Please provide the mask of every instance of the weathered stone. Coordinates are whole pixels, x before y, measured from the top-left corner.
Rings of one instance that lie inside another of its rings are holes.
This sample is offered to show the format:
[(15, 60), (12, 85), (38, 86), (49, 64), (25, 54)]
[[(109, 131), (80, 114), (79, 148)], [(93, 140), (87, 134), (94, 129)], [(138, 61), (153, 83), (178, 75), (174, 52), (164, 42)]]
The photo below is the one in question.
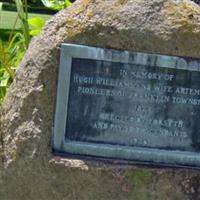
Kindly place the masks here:
[(82, 161), (53, 157), (51, 150), (51, 131), (56, 93), (56, 85), (60, 47), (61, 42), (67, 42), (120, 49), (183, 56), (200, 57), (200, 6), (188, 0), (154, 0), (150, 1), (142, 0), (78, 0), (69, 8), (60, 12), (51, 20), (46, 25), (41, 35), (33, 39), (29, 48), (17, 72), (16, 77), (7, 95), (3, 108), (4, 113), (0, 131), (0, 197), (4, 200), (23, 200), (83, 199), (141, 199), (200, 199), (199, 183), (200, 175), (198, 171), (170, 169), (157, 170), (141, 169), (126, 167), (102, 165), (93, 166)]

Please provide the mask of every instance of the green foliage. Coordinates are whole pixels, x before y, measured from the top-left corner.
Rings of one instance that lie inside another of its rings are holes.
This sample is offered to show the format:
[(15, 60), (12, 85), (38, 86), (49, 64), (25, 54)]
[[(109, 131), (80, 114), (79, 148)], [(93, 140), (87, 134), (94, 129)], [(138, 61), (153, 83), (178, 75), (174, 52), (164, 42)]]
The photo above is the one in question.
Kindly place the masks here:
[(26, 47), (27, 49), (30, 41), (29, 31), (28, 18), (27, 4), (27, 0), (24, 0), (24, 7), (22, 1), (20, 0), (15, 0), (16, 5), (19, 19), (20, 19), (21, 27), (23, 35), (25, 40)]
[(41, 32), (43, 27), (45, 23), (45, 20), (41, 19), (43, 18), (37, 17), (33, 17), (35, 18), (28, 19), (28, 23), (31, 27), (31, 31), (29, 32), (31, 36), (37, 36)]
[[(29, 28), (27, 19), (28, 19), (27, 11), (26, 6), (27, 6), (27, 2), (26, 0), (24, 1), (24, 5), (23, 4), (21, 0), (17, 0), (15, 1), (18, 13), (18, 18), (20, 19), (21, 25), (21, 31), (14, 32), (15, 28), (13, 26), (13, 29), (10, 34), (9, 39), (6, 43), (1, 40), (0, 43), (0, 104), (2, 103), (5, 96), (6, 92), (7, 89), (13, 80), (15, 76), (15, 72), (19, 63), (23, 57), (23, 56), (25, 52), (28, 47), (30, 39), (29, 32)], [(24, 6), (25, 5), (25, 10), (23, 6)]]
[(71, 5), (71, 2), (68, 0), (41, 0), (44, 5), (45, 6), (52, 9), (57, 10), (61, 10), (66, 7)]
[[(6, 37), (1, 37), (0, 44), (0, 105), (2, 103), (6, 93), (7, 88), (9, 87), (13, 80), (15, 76), (15, 72), (29, 45), (30, 40), (31, 36), (35, 36), (39, 34), (44, 26), (45, 22), (44, 20), (38, 17), (33, 17), (35, 18), (28, 19), (28, 9), (27, 0), (14, 0), (17, 10), (18, 14), (14, 25), (11, 31), (8, 41), (6, 43), (1, 40)], [(41, 0), (44, 5), (49, 8), (56, 10), (60, 10), (70, 5), (71, 4), (70, 0)], [(20, 25), (21, 29), (15, 32), (15, 28), (18, 20), (20, 21)], [(2, 5), (0, 2), (0, 10), (2, 9)]]
[(18, 32), (15, 32), (8, 44), (4, 44), (1, 40), (0, 43), (0, 105), (6, 93), (6, 91), (9, 86), (13, 80), (15, 75), (15, 72), (19, 63), (23, 57), (24, 54), (26, 49), (26, 45), (24, 37), (22, 33)]

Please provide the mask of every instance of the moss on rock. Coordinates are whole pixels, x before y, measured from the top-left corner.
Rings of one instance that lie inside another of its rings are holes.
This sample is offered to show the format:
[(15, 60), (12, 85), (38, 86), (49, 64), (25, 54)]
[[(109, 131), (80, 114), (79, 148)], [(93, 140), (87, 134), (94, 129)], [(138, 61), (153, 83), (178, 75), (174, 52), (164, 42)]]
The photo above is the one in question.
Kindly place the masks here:
[(150, 182), (152, 178), (152, 174), (149, 170), (145, 169), (138, 169), (136, 170), (130, 171), (127, 173), (127, 177), (132, 183), (134, 187), (142, 187), (150, 183)]

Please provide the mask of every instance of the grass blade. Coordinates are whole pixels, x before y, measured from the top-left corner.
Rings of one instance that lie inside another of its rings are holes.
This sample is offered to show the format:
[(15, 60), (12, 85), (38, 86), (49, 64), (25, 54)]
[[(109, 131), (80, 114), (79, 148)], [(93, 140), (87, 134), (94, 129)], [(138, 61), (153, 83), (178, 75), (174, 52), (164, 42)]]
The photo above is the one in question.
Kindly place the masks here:
[[(15, 0), (16, 5), (18, 14), (21, 24), (22, 31), (25, 39), (26, 47), (27, 49), (30, 41), (29, 29), (28, 20), (27, 8), (26, 7), (24, 12), (23, 4), (21, 0)], [(27, 0), (25, 0), (25, 5), (27, 5)]]

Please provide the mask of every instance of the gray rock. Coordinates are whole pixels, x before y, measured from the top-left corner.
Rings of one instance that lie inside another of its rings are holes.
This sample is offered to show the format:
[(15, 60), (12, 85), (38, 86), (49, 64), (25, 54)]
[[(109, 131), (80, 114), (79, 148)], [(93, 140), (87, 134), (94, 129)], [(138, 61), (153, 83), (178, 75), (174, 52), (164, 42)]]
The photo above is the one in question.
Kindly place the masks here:
[(200, 57), (200, 6), (188, 0), (179, 1), (173, 0), (154, 0), (150, 1), (142, 0), (78, 0), (69, 8), (60, 12), (47, 23), (41, 35), (33, 39), (29, 48), (17, 72), (16, 77), (7, 95), (3, 108), (3, 115), (1, 115), (0, 144), (0, 197), (4, 200), (28, 200), (79, 199), (83, 200), (124, 199), (196, 199), (200, 199), (199, 184), (200, 173), (195, 171), (164, 169), (160, 170), (143, 168), (103, 165), (94, 164), (78, 160), (54, 157), (51, 151), (51, 131), (56, 92), (56, 85), (60, 48), (60, 44), (64, 42), (137, 51), (172, 55)]

